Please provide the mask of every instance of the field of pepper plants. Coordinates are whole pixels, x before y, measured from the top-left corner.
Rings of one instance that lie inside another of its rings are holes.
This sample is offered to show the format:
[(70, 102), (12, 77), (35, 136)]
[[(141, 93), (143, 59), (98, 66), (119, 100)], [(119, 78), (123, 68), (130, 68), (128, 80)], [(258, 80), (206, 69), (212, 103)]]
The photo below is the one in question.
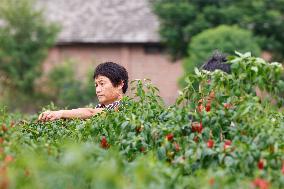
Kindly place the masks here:
[[(175, 104), (169, 107), (165, 106), (158, 95), (158, 89), (147, 80), (136, 80), (132, 82), (132, 90), (134, 98), (124, 97), (123, 104), (118, 111), (106, 111), (87, 120), (59, 120), (51, 122), (37, 122), (37, 115), (25, 116), (18, 114), (8, 114), (2, 106), (0, 117), (0, 188), (96, 188), (100, 189), (105, 188), (188, 188), (192, 189), (209, 188), (258, 188), (262, 189), (275, 188), (284, 188), (284, 123), (283, 100), (278, 94), (284, 91), (284, 82), (280, 79), (284, 69), (279, 63), (267, 63), (259, 58), (251, 57), (250, 53), (238, 54), (229, 58), (229, 62), (232, 66), (232, 74), (227, 74), (220, 71), (210, 72), (195, 70), (195, 74), (187, 77), (187, 87), (183, 89)], [(268, 92), (270, 97), (266, 100), (261, 100), (255, 93), (256, 86)], [(270, 104), (272, 98), (279, 104)], [(53, 105), (44, 108), (56, 109)]]

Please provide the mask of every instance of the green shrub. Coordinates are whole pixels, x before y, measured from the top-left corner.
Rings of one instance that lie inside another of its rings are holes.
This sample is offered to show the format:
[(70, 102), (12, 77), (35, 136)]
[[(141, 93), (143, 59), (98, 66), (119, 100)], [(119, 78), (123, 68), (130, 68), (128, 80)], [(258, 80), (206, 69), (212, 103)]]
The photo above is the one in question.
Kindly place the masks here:
[(74, 68), (74, 62), (70, 61), (67, 61), (57, 66), (51, 70), (48, 74), (48, 81), (46, 86), (49, 90), (49, 94), (53, 102), (59, 107), (66, 107), (73, 108), (82, 106), (88, 104), (97, 102), (95, 98), (95, 87), (93, 79), (90, 72), (87, 75), (86, 80), (79, 80), (76, 76)]
[(43, 16), (43, 12), (35, 7), (35, 0), (1, 0), (0, 7), (0, 70), (0, 83), (1, 87), (0, 104), (6, 105), (10, 111), (34, 112), (36, 108), (43, 105), (45, 101), (44, 95), (40, 94), (36, 94), (36, 90), (35, 83), (36, 79), (40, 77), (41, 73), (41, 65), (47, 54), (49, 48), (55, 44), (56, 37), (59, 31), (59, 27), (53, 23), (48, 23)]
[(173, 57), (178, 58), (183, 58), (189, 55), (186, 50), (187, 44), (191, 42), (192, 38), (207, 29), (216, 27), (222, 25), (237, 25), (242, 28), (252, 31), (254, 35), (263, 39), (259, 44), (260, 44), (263, 50), (270, 51), (273, 56), (274, 60), (283, 61), (284, 39), (283, 33), (284, 29), (284, 21), (283, 17), (284, 13), (283, 9), (284, 5), (284, 0), (278, 0), (271, 1), (261, 0), (240, 0), (236, 1), (232, 0), (197, 0), (193, 1), (187, 0), (153, 0), (153, 9), (159, 18), (160, 22), (160, 34), (161, 40), (165, 43)]
[(189, 72), (193, 73), (194, 67), (198, 67), (202, 64), (209, 58), (213, 51), (218, 50), (226, 54), (232, 54), (236, 51), (243, 53), (248, 52), (252, 52), (252, 55), (256, 56), (260, 56), (260, 49), (256, 42), (255, 38), (253, 38), (252, 33), (249, 31), (239, 28), (235, 26), (227, 26), (223, 25), (216, 28), (206, 30), (192, 38), (192, 40), (188, 47), (188, 53), (190, 54), (189, 58), (185, 60), (185, 68), (186, 72)]
[(52, 23), (49, 23), (44, 19), (42, 11), (38, 10), (34, 7), (36, 1), (28, 0), (1, 0), (0, 7), (0, 20), (3, 24), (0, 28), (0, 66), (1, 80), (2, 84), (11, 89), (19, 91), (26, 94), (33, 95), (35, 90), (34, 82), (41, 75), (41, 65), (48, 52), (48, 48), (52, 47), (55, 42), (57, 34), (59, 30), (58, 26)]
[[(247, 53), (234, 57), (230, 57), (228, 63), (234, 64), (231, 75), (217, 70), (213, 72), (198, 71), (187, 78), (187, 86), (182, 92), (176, 104), (170, 107), (165, 107), (158, 95), (158, 90), (147, 81), (136, 80), (133, 87), (135, 98), (124, 97), (118, 111), (105, 111), (86, 120), (75, 119), (46, 122), (36, 122), (36, 115), (29, 121), (18, 121), (0, 107), (0, 136), (1, 140), (0, 147), (4, 149), (0, 155), (2, 169), (0, 183), (9, 183), (12, 188), (152, 188), (191, 188), (195, 189), (204, 188), (258, 188), (260, 181), (263, 189), (268, 184), (272, 188), (284, 188), (284, 159), (283, 155), (284, 145), (284, 114), (269, 103), (261, 102), (252, 90), (256, 84), (273, 95), (283, 88), (283, 82), (280, 77), (284, 70), (280, 64), (274, 63), (269, 64), (262, 59), (253, 57)], [(211, 99), (210, 108), (198, 108), (202, 105), (208, 106), (208, 95), (211, 91), (215, 91), (215, 97)], [(192, 125), (193, 121), (200, 122), (201, 129), (197, 131)], [(192, 85), (196, 82), (201, 85), (197, 91)], [(102, 145), (103, 137), (108, 145)]]
[(210, 56), (214, 51), (218, 50), (226, 54), (234, 54), (235, 50), (242, 53), (250, 51), (255, 56), (259, 56), (260, 52), (260, 49), (257, 43), (255, 38), (253, 37), (251, 32), (243, 29), (241, 29), (236, 26), (227, 26), (223, 25), (216, 28), (206, 30), (197, 35), (193, 37), (191, 42), (188, 47), (188, 51), (189, 57), (184, 60), (184, 70), (185, 74), (189, 73), (193, 73), (195, 67), (200, 67)]

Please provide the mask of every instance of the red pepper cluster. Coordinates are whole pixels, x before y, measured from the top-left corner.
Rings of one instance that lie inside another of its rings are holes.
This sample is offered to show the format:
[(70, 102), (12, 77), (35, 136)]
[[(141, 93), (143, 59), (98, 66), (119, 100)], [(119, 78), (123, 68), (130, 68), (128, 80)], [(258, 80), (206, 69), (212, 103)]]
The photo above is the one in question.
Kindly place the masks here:
[(102, 148), (106, 149), (109, 148), (110, 145), (109, 145), (105, 136), (104, 135), (101, 139), (101, 142), (100, 143)]

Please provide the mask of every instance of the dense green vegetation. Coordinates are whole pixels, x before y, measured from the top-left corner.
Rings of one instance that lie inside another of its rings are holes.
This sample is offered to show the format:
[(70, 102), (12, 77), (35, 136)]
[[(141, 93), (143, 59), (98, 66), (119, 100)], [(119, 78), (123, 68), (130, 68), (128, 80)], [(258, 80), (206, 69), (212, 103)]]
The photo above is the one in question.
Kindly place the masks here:
[(49, 23), (44, 19), (42, 11), (34, 9), (33, 1), (27, 0), (19, 1), (15, 0), (2, 0), (0, 6), (0, 19), (3, 23), (0, 29), (0, 70), (1, 76), (0, 83), (14, 92), (17, 91), (31, 95), (35, 94), (35, 81), (40, 75), (42, 73), (41, 68), (42, 63), (47, 54), (49, 48), (55, 44), (56, 37), (59, 30), (58, 26), (53, 23)]
[[(184, 74), (186, 75), (189, 73), (194, 73), (194, 67), (201, 67), (201, 65), (205, 63), (214, 51), (219, 51), (226, 55), (232, 54), (236, 51), (243, 53), (248, 51), (252, 52), (252, 56), (259, 56), (261, 51), (259, 46), (256, 41), (251, 32), (240, 28), (236, 26), (229, 26), (223, 25), (215, 28), (209, 29), (202, 32), (193, 37), (188, 47), (188, 51), (189, 57), (184, 59), (183, 65), (184, 69)], [(184, 82), (184, 76), (180, 81)]]
[(35, 0), (1, 0), (0, 7), (0, 105), (8, 106), (8, 111), (20, 111), (35, 112), (36, 108), (47, 104), (51, 101), (55, 103), (60, 107), (68, 106), (70, 108), (85, 105), (94, 100), (95, 90), (93, 86), (93, 81), (85, 81), (85, 78), (79, 80), (74, 70), (74, 65), (72, 60), (66, 60), (63, 62), (57, 62), (57, 65), (50, 70), (43, 70), (43, 63), (48, 53), (49, 48), (54, 47), (59, 29), (59, 24), (49, 22), (45, 19), (43, 10), (36, 6)]
[(186, 0), (153, 0), (153, 10), (158, 15), (161, 24), (160, 29), (160, 34), (162, 39), (165, 43), (173, 57), (177, 58), (184, 57), (191, 55), (187, 50), (187, 47), (193, 37), (203, 31), (209, 29), (222, 25), (235, 25), (253, 32), (254, 36), (259, 38), (259, 44), (263, 50), (267, 50), (271, 52), (276, 60), (283, 60), (284, 45), (284, 38), (283, 34), (284, 26), (284, 21), (283, 17), (284, 13), (284, 0), (275, 0), (271, 1), (267, 0), (252, 0), (248, 1), (244, 0), (204, 0), (200, 1)]
[[(266, 63), (263, 59), (252, 57), (247, 53), (230, 58), (228, 63), (232, 64), (232, 74), (216, 71), (212, 73), (196, 70), (194, 75), (186, 77), (187, 85), (178, 98), (176, 104), (170, 107), (166, 107), (158, 95), (158, 90), (148, 81), (137, 80), (132, 83), (133, 87), (134, 98), (125, 97), (119, 111), (104, 112), (86, 120), (60, 120), (45, 123), (37, 121), (37, 115), (27, 118), (6, 113), (5, 109), (1, 108), (0, 121), (1, 128), (0, 135), (0, 187), (6, 188), (180, 188), (284, 188), (284, 112), (278, 108), (283, 104), (283, 100), (276, 95), (283, 90), (283, 83), (280, 79), (284, 67), (277, 63)], [(275, 98), (279, 104), (272, 105), (269, 99), (262, 101), (256, 96), (254, 91), (256, 86), (269, 92), (271, 97)]]

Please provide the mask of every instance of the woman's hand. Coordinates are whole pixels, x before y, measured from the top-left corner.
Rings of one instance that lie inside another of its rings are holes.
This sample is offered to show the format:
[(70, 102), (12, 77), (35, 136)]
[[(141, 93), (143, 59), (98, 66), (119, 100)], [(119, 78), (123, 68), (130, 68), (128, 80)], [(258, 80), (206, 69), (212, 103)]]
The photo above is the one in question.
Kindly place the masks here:
[(103, 111), (105, 109), (101, 108), (94, 108), (96, 109), (90, 108), (80, 108), (76, 109), (68, 110), (50, 111), (46, 111), (41, 114), (40, 115), (38, 119), (40, 121), (51, 121), (63, 118), (66, 119), (75, 119), (77, 118), (82, 119), (86, 119), (91, 117)]
[(62, 117), (62, 111), (46, 111), (42, 113), (41, 113), (38, 118), (39, 121), (51, 121), (59, 119), (63, 118)]

